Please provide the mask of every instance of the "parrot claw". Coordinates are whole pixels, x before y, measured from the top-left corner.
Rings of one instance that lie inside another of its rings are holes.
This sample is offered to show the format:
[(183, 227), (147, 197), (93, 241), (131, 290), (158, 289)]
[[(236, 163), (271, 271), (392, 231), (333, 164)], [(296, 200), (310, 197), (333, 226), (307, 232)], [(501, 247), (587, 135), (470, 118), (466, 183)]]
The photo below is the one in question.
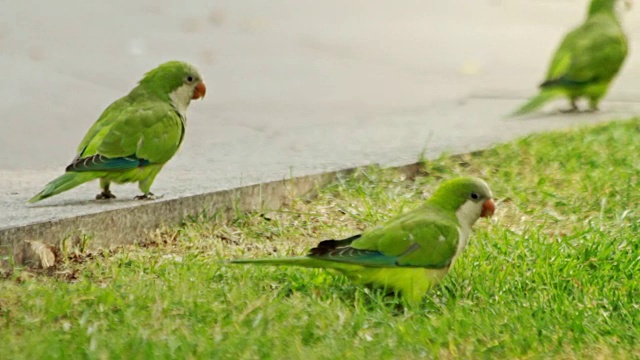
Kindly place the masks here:
[(163, 196), (158, 196), (150, 192), (142, 195), (135, 196), (134, 199), (137, 200), (155, 200), (160, 198)]
[(109, 191), (104, 191), (96, 195), (96, 200), (103, 200), (114, 199), (117, 197)]
[(575, 113), (580, 112), (575, 99), (571, 99), (570, 103), (571, 107), (568, 109), (563, 109), (559, 111), (562, 113)]
[(579, 109), (576, 107), (571, 107), (573, 108), (565, 109), (561, 109), (560, 112), (563, 113), (567, 114), (571, 113), (575, 113), (579, 112)]

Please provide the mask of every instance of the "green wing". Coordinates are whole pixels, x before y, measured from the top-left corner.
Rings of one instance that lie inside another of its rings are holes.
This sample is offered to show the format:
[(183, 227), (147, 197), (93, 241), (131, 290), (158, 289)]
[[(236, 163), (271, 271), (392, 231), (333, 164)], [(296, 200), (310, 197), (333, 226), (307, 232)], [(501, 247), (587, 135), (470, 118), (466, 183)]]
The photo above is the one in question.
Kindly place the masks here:
[[(105, 132), (115, 123), (122, 120), (121, 115), (125, 110), (133, 105), (135, 99), (132, 95), (128, 95), (117, 100), (105, 109), (99, 118), (88, 131), (79, 145), (77, 151), (79, 157), (85, 152), (95, 154), (97, 149), (87, 150), (87, 146), (94, 141), (96, 137), (103, 137)], [(102, 132), (99, 136), (98, 134)]]
[(459, 235), (456, 221), (431, 208), (425, 206), (405, 214), (384, 225), (367, 231), (361, 235), (340, 241), (332, 240), (321, 242), (317, 248), (311, 250), (310, 257), (318, 259), (371, 267), (410, 267), (443, 268), (450, 264), (457, 250)]
[(627, 43), (626, 38), (618, 22), (612, 14), (603, 13), (592, 16), (582, 25), (568, 34), (563, 41), (556, 52), (550, 64), (546, 79), (541, 87), (547, 87), (556, 85), (566, 87), (587, 85), (593, 83), (608, 82), (614, 77), (620, 68), (627, 54)]
[(108, 107), (100, 118), (89, 131), (81, 143), (77, 159), (67, 168), (74, 171), (101, 171), (129, 169), (150, 164), (161, 164), (166, 162), (176, 153), (183, 138), (184, 128), (182, 120), (170, 104), (153, 99), (144, 100), (139, 98), (133, 102), (125, 97)]

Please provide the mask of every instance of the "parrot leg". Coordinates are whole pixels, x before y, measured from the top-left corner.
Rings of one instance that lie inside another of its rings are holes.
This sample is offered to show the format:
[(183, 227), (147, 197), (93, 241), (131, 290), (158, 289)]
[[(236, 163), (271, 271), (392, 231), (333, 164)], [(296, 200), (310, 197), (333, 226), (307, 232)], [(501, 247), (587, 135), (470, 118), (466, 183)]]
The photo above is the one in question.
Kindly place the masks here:
[(572, 98), (570, 100), (571, 107), (569, 109), (559, 110), (563, 113), (572, 113), (577, 112), (579, 111), (576, 101), (578, 99)]
[(138, 195), (133, 199), (140, 200), (154, 200), (162, 197), (163, 196), (158, 196), (154, 194), (150, 191), (151, 186), (156, 176), (162, 167), (160, 165), (156, 170), (151, 172), (145, 179), (141, 180), (138, 184), (140, 189), (143, 193), (143, 195)]
[(147, 192), (146, 194), (140, 195), (134, 197), (135, 200), (155, 200), (160, 198), (163, 196), (158, 196), (150, 192)]
[(114, 199), (117, 197), (113, 194), (112, 194), (109, 188), (110, 184), (110, 182), (103, 179), (100, 180), (100, 185), (103, 191), (100, 193), (96, 195), (96, 200), (103, 200)]
[(599, 98), (590, 98), (589, 102), (590, 106), (589, 110), (590, 112), (594, 112), (599, 111), (599, 105), (598, 107), (599, 99)]

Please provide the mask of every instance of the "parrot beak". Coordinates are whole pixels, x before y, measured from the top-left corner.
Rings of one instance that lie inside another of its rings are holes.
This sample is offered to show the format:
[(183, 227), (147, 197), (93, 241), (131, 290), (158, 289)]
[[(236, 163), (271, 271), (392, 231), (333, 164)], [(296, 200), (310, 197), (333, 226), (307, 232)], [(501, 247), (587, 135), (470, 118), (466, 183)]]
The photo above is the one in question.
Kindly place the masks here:
[(204, 83), (205, 82), (199, 82), (195, 87), (194, 92), (192, 98), (194, 100), (202, 98), (204, 98), (206, 93), (206, 87)]
[(487, 199), (483, 204), (482, 208), (481, 217), (489, 217), (493, 215), (495, 211), (495, 204), (493, 200), (491, 199)]

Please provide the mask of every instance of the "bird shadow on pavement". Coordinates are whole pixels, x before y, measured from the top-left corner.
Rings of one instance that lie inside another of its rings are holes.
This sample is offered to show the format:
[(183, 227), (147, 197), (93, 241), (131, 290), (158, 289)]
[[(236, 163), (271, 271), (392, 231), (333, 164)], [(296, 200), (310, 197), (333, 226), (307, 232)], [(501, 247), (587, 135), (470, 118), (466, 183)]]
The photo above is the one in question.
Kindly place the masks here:
[(507, 115), (503, 116), (503, 120), (508, 121), (528, 121), (544, 119), (547, 120), (555, 118), (560, 120), (569, 118), (573, 119), (579, 116), (598, 114), (605, 114), (608, 112), (604, 111), (581, 110), (571, 111), (563, 110), (563, 108), (559, 108), (552, 111), (544, 112), (540, 112), (517, 116)]
[[(101, 200), (90, 199), (84, 200), (68, 200), (60, 202), (48, 204), (29, 204), (28, 207), (33, 208), (54, 208), (72, 206), (85, 206), (108, 205), (112, 205), (116, 204), (120, 205), (129, 204), (145, 204), (150, 202), (154, 202), (161, 199), (151, 200), (139, 200), (132, 198), (115, 198), (117, 199)], [(105, 210), (110, 210), (113, 208), (110, 207)]]

